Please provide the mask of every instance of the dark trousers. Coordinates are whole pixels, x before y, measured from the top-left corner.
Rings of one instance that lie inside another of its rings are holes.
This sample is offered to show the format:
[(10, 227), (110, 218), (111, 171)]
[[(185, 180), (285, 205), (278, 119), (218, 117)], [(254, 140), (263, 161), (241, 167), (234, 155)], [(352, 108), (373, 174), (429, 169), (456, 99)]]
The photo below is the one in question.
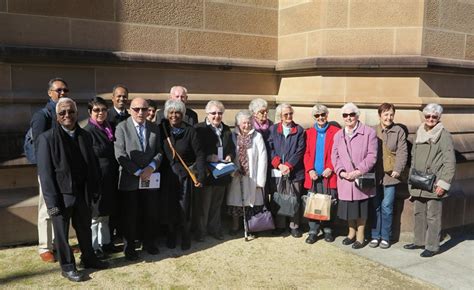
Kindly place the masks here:
[[(70, 221), (72, 218), (72, 225), (75, 230), (81, 252), (82, 253), (81, 258), (85, 264), (96, 260), (92, 247), (91, 222), (91, 214), (84, 198), (84, 194), (77, 194), (74, 205), (63, 210), (60, 215), (52, 217), (53, 228), (55, 236), (55, 245), (57, 252), (60, 265), (63, 271), (71, 271), (76, 269), (76, 266), (74, 256), (68, 242)], [(65, 194), (64, 198), (68, 198)]]
[[(134, 241), (139, 238), (143, 238), (143, 246), (146, 247), (154, 245), (154, 240), (156, 236), (156, 229), (158, 226), (158, 214), (156, 205), (157, 203), (158, 190), (152, 189), (141, 189), (134, 191), (123, 191), (123, 205), (122, 203), (123, 221), (124, 253), (129, 253), (134, 251)], [(143, 233), (141, 234), (138, 229), (138, 224), (143, 225), (142, 229)]]
[(225, 197), (226, 189), (226, 185), (207, 185), (202, 188), (196, 198), (199, 204), (199, 212), (198, 231), (197, 236), (205, 236), (207, 232), (209, 235), (222, 234), (221, 215), (221, 210), (223, 202)]

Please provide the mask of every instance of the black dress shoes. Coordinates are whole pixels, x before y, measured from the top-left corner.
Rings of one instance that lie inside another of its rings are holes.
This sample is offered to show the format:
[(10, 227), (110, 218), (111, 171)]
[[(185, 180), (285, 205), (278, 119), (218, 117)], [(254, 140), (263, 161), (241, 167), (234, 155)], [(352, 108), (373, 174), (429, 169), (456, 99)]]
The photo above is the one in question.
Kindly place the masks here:
[(295, 238), (301, 238), (302, 236), (302, 232), (297, 228), (295, 229), (291, 229), (291, 236)]
[(101, 261), (97, 259), (98, 260), (86, 261), (81, 261), (84, 268), (102, 269), (106, 269), (110, 266), (109, 265), (107, 262), (103, 261)]
[(73, 271), (62, 271), (61, 274), (64, 277), (73, 282), (79, 282), (84, 281), (85, 277), (84, 275), (76, 270), (71, 270)]
[(97, 258), (101, 260), (106, 259), (107, 257), (107, 255), (100, 249), (96, 250), (95, 249), (94, 253)]
[(316, 234), (309, 234), (309, 235), (305, 241), (305, 242), (309, 244), (313, 244), (317, 241), (317, 237)]
[(108, 243), (110, 244), (102, 245), (102, 249), (104, 253), (108, 253), (109, 254), (114, 253), (118, 253), (122, 251), (121, 247), (116, 246), (112, 243)]
[(138, 253), (134, 250), (133, 251), (129, 251), (124, 253), (125, 257), (128, 261), (135, 261), (139, 259)]
[(407, 244), (403, 246), (404, 249), (411, 250), (420, 249), (424, 249), (424, 246), (420, 246), (416, 245), (413, 243), (409, 244)]
[(427, 258), (432, 257), (438, 253), (439, 252), (436, 252), (428, 250), (425, 249), (420, 255), (420, 257), (422, 257)]
[(334, 237), (333, 237), (332, 233), (325, 233), (324, 236), (324, 240), (327, 242), (332, 242), (334, 241)]
[(159, 250), (158, 247), (157, 247), (153, 245), (148, 245), (150, 246), (143, 247), (143, 251), (144, 249), (148, 254), (152, 255), (156, 255), (159, 254)]
[(176, 246), (176, 235), (174, 234), (168, 234), (167, 240), (166, 243), (167, 248), (172, 249), (174, 249)]
[(345, 245), (349, 245), (353, 244), (356, 240), (356, 238), (355, 237), (351, 238), (347, 237), (344, 240), (343, 238), (342, 244)]
[(365, 244), (363, 241), (362, 243), (358, 241), (356, 241), (352, 244), (352, 248), (355, 249), (360, 249), (364, 247), (365, 245)]
[(186, 250), (190, 249), (191, 247), (191, 238), (188, 236), (184, 236), (182, 237), (181, 246), (181, 250), (185, 251)]

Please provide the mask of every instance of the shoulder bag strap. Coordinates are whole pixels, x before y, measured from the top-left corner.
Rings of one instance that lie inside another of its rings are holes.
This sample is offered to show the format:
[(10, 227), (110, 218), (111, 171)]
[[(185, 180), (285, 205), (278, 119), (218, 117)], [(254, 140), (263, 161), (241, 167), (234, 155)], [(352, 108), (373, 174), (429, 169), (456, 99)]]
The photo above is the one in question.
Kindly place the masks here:
[(346, 149), (347, 152), (349, 157), (354, 170), (356, 170), (356, 167), (352, 159), (351, 153), (350, 153), (348, 149), (348, 145), (346, 139), (345, 130), (343, 127), (342, 131), (343, 129), (343, 137)]
[(173, 146), (165, 126), (164, 122), (160, 123), (162, 124), (163, 130), (166, 136), (167, 141), (172, 151), (173, 155), (173, 159), (177, 156), (180, 162), (188, 173), (192, 180), (195, 186), (197, 186), (199, 183), (195, 175), (189, 168), (179, 154), (175, 149), (174, 146)]

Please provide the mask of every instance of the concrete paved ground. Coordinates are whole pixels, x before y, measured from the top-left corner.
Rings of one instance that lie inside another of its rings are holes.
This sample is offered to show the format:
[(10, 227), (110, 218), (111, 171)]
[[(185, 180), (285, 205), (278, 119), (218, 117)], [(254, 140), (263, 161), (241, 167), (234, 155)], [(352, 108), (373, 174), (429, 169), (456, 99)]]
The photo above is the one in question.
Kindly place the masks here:
[(393, 244), (390, 249), (371, 248), (367, 246), (359, 250), (354, 250), (349, 246), (342, 245), (343, 235), (337, 238), (334, 245), (347, 251), (367, 258), (399, 271), (430, 283), (444, 289), (474, 289), (474, 233), (473, 229), (448, 233), (442, 243), (440, 253), (431, 258), (421, 258), (419, 255), (423, 250), (407, 250), (403, 249), (403, 245), (412, 241), (409, 235), (402, 236), (399, 242)]

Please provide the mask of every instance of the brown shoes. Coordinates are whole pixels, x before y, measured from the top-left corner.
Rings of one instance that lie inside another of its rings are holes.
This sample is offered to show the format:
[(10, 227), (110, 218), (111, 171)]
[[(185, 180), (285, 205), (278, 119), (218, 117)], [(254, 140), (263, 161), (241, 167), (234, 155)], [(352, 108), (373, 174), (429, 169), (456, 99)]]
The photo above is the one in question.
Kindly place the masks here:
[(48, 252), (44, 252), (40, 254), (40, 256), (42, 260), (42, 261), (52, 263), (56, 262), (56, 259), (54, 255), (51, 251), (46, 251)]

